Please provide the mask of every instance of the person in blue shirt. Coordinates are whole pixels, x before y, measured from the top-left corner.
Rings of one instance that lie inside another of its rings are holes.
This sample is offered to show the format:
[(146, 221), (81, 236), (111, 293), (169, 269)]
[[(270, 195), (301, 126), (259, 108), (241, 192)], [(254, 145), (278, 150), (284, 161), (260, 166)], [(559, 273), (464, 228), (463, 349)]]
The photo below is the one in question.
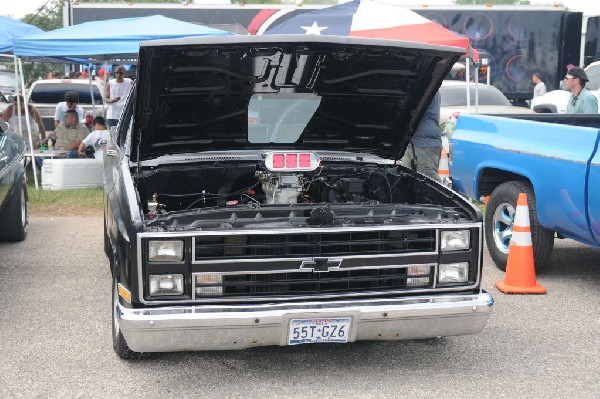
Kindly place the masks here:
[(437, 181), (441, 181), (438, 172), (440, 158), (442, 146), (442, 132), (439, 124), (441, 97), (438, 91), (425, 112), (401, 161), (404, 166), (410, 167), (413, 160), (416, 162), (416, 171), (425, 175)]
[(596, 96), (585, 87), (587, 81), (589, 80), (584, 70), (579, 67), (574, 67), (569, 69), (563, 81), (567, 90), (571, 92), (567, 106), (566, 113), (598, 114), (598, 102)]

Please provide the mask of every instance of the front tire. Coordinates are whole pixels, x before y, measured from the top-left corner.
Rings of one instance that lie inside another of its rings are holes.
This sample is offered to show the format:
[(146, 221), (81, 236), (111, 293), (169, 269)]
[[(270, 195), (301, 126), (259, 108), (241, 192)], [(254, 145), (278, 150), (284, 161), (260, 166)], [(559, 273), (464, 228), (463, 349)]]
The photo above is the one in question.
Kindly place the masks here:
[(12, 196), (8, 201), (0, 218), (2, 224), (0, 227), (0, 240), (5, 241), (23, 241), (26, 237), (29, 224), (28, 201), (28, 195), (26, 185), (24, 179), (20, 178), (15, 191)]
[(116, 275), (113, 279), (112, 310), (112, 335), (113, 347), (118, 356), (123, 359), (128, 360), (134, 358), (138, 353), (133, 351), (129, 348), (123, 335), (120, 328), (118, 313), (119, 296), (118, 293), (118, 285)]
[(512, 227), (519, 193), (526, 193), (528, 200), (529, 214), (535, 266), (536, 271), (540, 271), (551, 256), (554, 242), (554, 233), (540, 225), (537, 216), (535, 195), (531, 186), (527, 183), (520, 181), (514, 181), (501, 184), (492, 192), (485, 211), (485, 238), (489, 253), (498, 268), (506, 272), (510, 239), (512, 235)]

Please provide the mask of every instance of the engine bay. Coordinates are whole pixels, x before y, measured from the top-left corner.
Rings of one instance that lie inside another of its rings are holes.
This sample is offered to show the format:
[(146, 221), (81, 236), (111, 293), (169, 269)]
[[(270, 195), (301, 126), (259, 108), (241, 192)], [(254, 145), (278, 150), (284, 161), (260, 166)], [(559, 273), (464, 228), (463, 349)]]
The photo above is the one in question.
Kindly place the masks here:
[(477, 213), (463, 199), (436, 183), (401, 166), (336, 162), (319, 162), (314, 166), (287, 168), (277, 171), (277, 165), (266, 163), (237, 161), (164, 165), (143, 169), (136, 180), (143, 215), (147, 225), (178, 229), (205, 228), (259, 228), (305, 226), (346, 226), (368, 224), (392, 224), (473, 221)]

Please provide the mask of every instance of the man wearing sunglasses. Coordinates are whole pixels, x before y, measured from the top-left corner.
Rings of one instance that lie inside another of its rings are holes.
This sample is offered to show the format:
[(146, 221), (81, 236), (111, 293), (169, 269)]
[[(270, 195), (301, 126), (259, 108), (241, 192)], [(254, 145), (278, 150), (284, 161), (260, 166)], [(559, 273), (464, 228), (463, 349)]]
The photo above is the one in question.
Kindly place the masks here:
[(589, 91), (585, 86), (587, 81), (589, 80), (584, 70), (579, 67), (571, 67), (568, 71), (563, 81), (564, 81), (565, 89), (571, 92), (566, 111), (568, 113), (597, 114), (598, 112), (598, 102), (596, 96)]
[(117, 125), (121, 113), (124, 107), (125, 100), (132, 86), (132, 82), (131, 79), (125, 77), (125, 68), (122, 66), (118, 66), (114, 72), (115, 78), (108, 81), (105, 88), (105, 93), (106, 103), (108, 104), (106, 121), (109, 128)]

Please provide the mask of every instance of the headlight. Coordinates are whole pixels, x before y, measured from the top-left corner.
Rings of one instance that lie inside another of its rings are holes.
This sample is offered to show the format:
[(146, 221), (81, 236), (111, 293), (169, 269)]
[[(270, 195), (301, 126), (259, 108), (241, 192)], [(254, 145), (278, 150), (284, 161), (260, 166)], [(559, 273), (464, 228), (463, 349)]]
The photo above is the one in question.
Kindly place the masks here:
[(183, 294), (183, 274), (167, 274), (165, 275), (150, 275), (150, 295), (156, 296), (159, 295), (179, 295)]
[(470, 247), (470, 230), (458, 230), (456, 231), (441, 231), (441, 251), (455, 251), (469, 249)]
[(169, 241), (149, 241), (149, 261), (154, 262), (158, 262), (181, 261), (183, 258), (183, 241), (177, 240), (171, 240)]
[(200, 275), (196, 275), (195, 278), (196, 288), (195, 288), (197, 296), (223, 296), (223, 276), (221, 275), (202, 274)]
[(469, 262), (460, 262), (459, 263), (439, 264), (439, 275), (438, 280), (439, 284), (449, 284), (464, 283), (468, 281)]
[(430, 285), (430, 277), (429, 277), (431, 269), (430, 265), (418, 265), (416, 266), (409, 266), (407, 269), (407, 287), (422, 287)]

